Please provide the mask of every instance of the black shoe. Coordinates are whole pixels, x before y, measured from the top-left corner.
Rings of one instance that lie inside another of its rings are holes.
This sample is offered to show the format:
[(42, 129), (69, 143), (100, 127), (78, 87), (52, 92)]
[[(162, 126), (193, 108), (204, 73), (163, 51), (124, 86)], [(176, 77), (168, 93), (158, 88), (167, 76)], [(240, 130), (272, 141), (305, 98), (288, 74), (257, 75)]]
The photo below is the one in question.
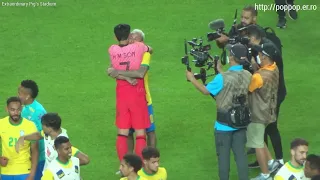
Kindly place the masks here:
[(279, 28), (286, 28), (286, 19), (284, 17), (280, 17), (278, 21), (277, 26)]
[(293, 20), (297, 20), (298, 19), (298, 15), (296, 10), (292, 10), (288, 11), (288, 17)]
[(253, 169), (254, 168), (259, 168), (260, 167), (258, 161), (256, 161), (248, 165), (248, 167)]
[[(296, 10), (290, 10), (289, 12), (288, 10), (288, 15), (290, 19), (295, 20), (299, 19), (298, 18), (298, 15)], [(286, 0), (286, 4), (289, 5), (293, 6), (294, 5), (293, 1), (292, 3), (288, 3), (288, 0)]]
[(255, 149), (254, 148), (250, 148), (247, 152), (247, 155), (250, 155), (255, 154)]

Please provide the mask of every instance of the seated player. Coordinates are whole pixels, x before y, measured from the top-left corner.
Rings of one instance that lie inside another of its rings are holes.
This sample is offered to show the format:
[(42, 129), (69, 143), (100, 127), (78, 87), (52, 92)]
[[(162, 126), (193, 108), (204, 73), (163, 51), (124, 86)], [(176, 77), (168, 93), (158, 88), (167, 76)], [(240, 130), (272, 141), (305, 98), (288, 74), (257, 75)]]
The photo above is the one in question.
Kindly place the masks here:
[(58, 136), (54, 141), (54, 146), (58, 154), (58, 157), (53, 160), (45, 170), (43, 176), (40, 180), (80, 180), (80, 164), (79, 159), (73, 156), (72, 155), (72, 146), (68, 138), (64, 136)]
[[(54, 140), (58, 137), (65, 136), (63, 137), (68, 137), (67, 132), (65, 129), (61, 128), (61, 120), (60, 116), (56, 113), (48, 113), (44, 115), (43, 115), (41, 119), (41, 121), (43, 129), (41, 132), (38, 132), (30, 134), (26, 134), (25, 136), (21, 136), (18, 141), (16, 145), (16, 150), (19, 151), (19, 146), (26, 140), (37, 140), (44, 139), (46, 152), (46, 161), (44, 169), (55, 159), (57, 158), (58, 154), (56, 150), (54, 148)], [(76, 148), (72, 146), (72, 155), (80, 159), (80, 165), (85, 165), (89, 163), (89, 159), (87, 155), (83, 153)]]
[(299, 138), (295, 138), (291, 143), (291, 160), (283, 165), (277, 173), (274, 178), (274, 180), (286, 180), (303, 179), (305, 178), (304, 171), (304, 165), (308, 151), (308, 143), (306, 140)]
[(141, 169), (142, 165), (142, 161), (140, 157), (134, 154), (126, 154), (121, 161), (120, 170), (122, 176), (124, 177), (119, 180), (148, 180), (138, 175), (137, 172)]
[(319, 155), (311, 154), (307, 157), (306, 161), (304, 171), (306, 177), (308, 178), (317, 179), (315, 178), (320, 179), (320, 157)]
[(21, 117), (22, 103), (19, 97), (10, 97), (7, 101), (7, 110), (10, 115), (0, 120), (0, 137), (2, 145), (2, 149), (0, 161), (1, 169), (1, 174), (0, 179), (5, 180), (34, 180), (36, 173), (37, 168), (39, 151), (38, 150), (38, 143), (29, 141), (22, 146), (19, 155), (15, 150), (15, 144), (20, 136), (22, 136), (26, 133), (27, 134), (37, 132), (37, 128), (33, 122)]
[(142, 152), (144, 166), (143, 167), (138, 173), (138, 175), (147, 179), (148, 180), (159, 180), (159, 179), (163, 180), (167, 180), (167, 172), (165, 168), (163, 167), (159, 167), (160, 153), (156, 148), (150, 147), (146, 147)]

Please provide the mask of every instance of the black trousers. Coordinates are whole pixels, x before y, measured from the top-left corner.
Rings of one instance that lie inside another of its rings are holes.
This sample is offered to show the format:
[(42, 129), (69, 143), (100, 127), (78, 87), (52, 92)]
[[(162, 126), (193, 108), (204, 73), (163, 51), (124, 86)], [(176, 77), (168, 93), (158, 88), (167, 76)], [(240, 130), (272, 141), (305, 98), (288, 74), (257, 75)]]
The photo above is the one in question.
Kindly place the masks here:
[(216, 151), (218, 159), (219, 175), (219, 179), (222, 180), (229, 180), (230, 164), (230, 153), (231, 149), (233, 152), (237, 167), (238, 173), (238, 179), (241, 180), (248, 180), (249, 178), (248, 160), (246, 152), (246, 132), (245, 128), (240, 130), (234, 131), (217, 131), (216, 129), (214, 133), (215, 137), (215, 141)]
[(280, 108), (282, 101), (280, 102), (278, 102), (276, 110), (277, 118), (277, 120), (273, 123), (270, 124), (266, 127), (264, 136), (264, 140), (267, 146), (268, 146), (268, 136), (269, 136), (273, 147), (276, 159), (283, 159), (283, 155), (282, 144), (280, 133), (277, 125)]
[[(286, 5), (286, 2), (291, 5), (293, 5), (294, 1), (295, 0), (286, 0), (288, 1), (284, 0), (275, 0), (275, 4), (278, 5)], [(280, 17), (285, 17), (285, 11), (283, 10), (278, 10), (277, 13), (280, 19)]]

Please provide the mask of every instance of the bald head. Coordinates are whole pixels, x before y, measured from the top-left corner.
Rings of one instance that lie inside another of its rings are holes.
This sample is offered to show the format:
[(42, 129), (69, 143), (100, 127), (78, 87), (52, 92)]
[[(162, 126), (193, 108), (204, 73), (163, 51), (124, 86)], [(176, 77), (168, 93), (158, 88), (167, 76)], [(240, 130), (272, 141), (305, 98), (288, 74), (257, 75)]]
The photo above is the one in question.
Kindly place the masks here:
[(143, 42), (145, 38), (145, 35), (142, 30), (138, 29), (134, 29), (130, 34), (130, 38), (129, 38), (131, 43), (136, 42)]

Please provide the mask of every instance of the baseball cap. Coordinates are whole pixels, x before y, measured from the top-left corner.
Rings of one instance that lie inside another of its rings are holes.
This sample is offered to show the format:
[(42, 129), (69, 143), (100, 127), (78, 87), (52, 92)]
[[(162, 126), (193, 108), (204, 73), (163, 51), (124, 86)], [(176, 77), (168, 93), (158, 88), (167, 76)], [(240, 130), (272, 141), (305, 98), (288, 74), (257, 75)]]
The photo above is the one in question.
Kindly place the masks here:
[(237, 59), (242, 60), (246, 59), (248, 55), (248, 49), (242, 44), (238, 43), (238, 44), (231, 45), (231, 44), (226, 45), (226, 50), (227, 48), (230, 52), (230, 56), (231, 55), (237, 58)]
[(279, 52), (276, 46), (272, 43), (268, 42), (269, 43), (265, 43), (260, 45), (256, 45), (252, 47), (255, 50), (262, 53), (263, 54), (269, 57), (273, 60), (274, 60), (275, 56), (276, 56), (280, 53)]

